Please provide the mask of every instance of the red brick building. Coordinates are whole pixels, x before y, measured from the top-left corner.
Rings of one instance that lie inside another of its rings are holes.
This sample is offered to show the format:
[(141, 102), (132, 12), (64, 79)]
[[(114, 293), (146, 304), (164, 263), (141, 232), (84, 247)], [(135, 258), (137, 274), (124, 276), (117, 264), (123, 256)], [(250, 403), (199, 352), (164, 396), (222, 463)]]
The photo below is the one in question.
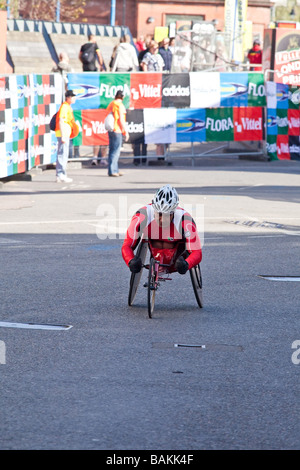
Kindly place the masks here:
[[(153, 34), (155, 26), (167, 26), (174, 21), (179, 21), (182, 23), (198, 20), (207, 21), (218, 20), (217, 28), (222, 31), (224, 30), (224, 0), (156, 0), (115, 0), (116, 4), (115, 13), (115, 24), (128, 26), (133, 36), (137, 37), (140, 35)], [(247, 20), (252, 21), (253, 25), (253, 35), (263, 37), (263, 29), (269, 25), (271, 17), (271, 8), (274, 4), (269, 0), (248, 0)], [(84, 15), (90, 23), (103, 24), (110, 24), (111, 6), (111, 1), (95, 0), (87, 0)]]

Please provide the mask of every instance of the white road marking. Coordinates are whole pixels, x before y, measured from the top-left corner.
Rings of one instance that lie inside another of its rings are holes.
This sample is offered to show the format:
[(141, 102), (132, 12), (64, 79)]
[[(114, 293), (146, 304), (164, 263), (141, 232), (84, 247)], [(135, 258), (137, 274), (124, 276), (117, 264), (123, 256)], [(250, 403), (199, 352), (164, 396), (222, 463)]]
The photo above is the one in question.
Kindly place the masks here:
[(300, 277), (294, 276), (266, 276), (260, 275), (257, 277), (259, 277), (266, 280), (276, 281), (293, 282), (300, 282)]
[(0, 327), (12, 328), (29, 329), (50, 330), (67, 330), (73, 327), (70, 325), (55, 325), (27, 323), (4, 322), (0, 322)]

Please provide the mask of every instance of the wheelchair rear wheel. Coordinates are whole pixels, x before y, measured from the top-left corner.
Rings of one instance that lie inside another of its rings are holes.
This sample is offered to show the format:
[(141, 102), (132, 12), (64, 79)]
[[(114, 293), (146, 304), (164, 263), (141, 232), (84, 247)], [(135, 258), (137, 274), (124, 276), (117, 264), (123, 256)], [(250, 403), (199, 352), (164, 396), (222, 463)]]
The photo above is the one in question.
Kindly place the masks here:
[(198, 265), (190, 269), (190, 275), (192, 283), (195, 296), (198, 304), (200, 308), (203, 308), (203, 301), (202, 282), (202, 278), (201, 271), (199, 263)]

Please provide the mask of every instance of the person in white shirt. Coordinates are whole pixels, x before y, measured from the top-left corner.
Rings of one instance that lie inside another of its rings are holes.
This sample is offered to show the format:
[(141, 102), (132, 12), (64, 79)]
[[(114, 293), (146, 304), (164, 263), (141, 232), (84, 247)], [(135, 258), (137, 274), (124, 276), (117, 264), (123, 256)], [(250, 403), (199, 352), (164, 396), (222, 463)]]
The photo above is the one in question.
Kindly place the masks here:
[(138, 59), (136, 50), (134, 46), (130, 42), (130, 36), (126, 33), (121, 39), (121, 41), (119, 45), (116, 49), (112, 63), (111, 72), (123, 72), (138, 71), (139, 67)]

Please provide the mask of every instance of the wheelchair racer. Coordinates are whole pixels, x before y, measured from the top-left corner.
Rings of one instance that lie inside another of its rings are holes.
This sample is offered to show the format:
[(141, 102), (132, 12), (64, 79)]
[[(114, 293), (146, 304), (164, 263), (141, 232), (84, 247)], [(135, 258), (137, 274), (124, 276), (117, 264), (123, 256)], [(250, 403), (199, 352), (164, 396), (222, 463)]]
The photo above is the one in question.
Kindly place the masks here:
[(151, 203), (139, 209), (132, 218), (125, 237), (122, 247), (122, 255), (131, 272), (135, 273), (140, 272), (142, 265), (142, 259), (134, 255), (134, 251), (142, 237), (150, 242), (152, 256), (162, 264), (166, 264), (171, 265), (169, 271), (184, 274), (190, 269), (200, 263), (202, 259), (202, 253), (201, 244), (197, 230), (196, 224), (190, 214), (182, 208), (178, 207), (179, 199), (176, 189), (170, 185), (166, 185), (158, 189)]

